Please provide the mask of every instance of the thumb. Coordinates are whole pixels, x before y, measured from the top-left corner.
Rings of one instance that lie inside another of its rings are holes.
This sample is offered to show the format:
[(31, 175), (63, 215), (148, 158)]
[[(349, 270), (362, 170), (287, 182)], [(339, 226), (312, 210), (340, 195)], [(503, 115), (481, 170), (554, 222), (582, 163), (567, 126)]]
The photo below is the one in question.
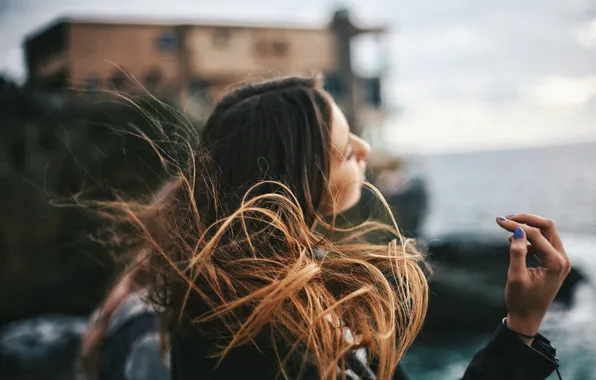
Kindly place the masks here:
[(528, 251), (526, 234), (522, 228), (517, 227), (514, 232), (513, 241), (512, 239), (510, 250), (510, 261), (509, 274), (519, 279), (523, 277), (527, 274), (526, 259)]

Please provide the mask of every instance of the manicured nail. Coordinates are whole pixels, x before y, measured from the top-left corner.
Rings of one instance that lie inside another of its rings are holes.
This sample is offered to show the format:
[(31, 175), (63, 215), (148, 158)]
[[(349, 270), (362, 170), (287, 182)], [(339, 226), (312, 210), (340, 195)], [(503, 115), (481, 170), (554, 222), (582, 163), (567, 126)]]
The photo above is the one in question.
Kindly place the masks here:
[(498, 219), (500, 221), (506, 221), (506, 218), (501, 216), (499, 216)]
[(524, 232), (522, 228), (521, 227), (517, 227), (514, 232), (514, 239), (517, 240), (522, 239), (524, 236)]
[(517, 214), (511, 214), (506, 216), (508, 217), (506, 218), (510, 218), (516, 215)]

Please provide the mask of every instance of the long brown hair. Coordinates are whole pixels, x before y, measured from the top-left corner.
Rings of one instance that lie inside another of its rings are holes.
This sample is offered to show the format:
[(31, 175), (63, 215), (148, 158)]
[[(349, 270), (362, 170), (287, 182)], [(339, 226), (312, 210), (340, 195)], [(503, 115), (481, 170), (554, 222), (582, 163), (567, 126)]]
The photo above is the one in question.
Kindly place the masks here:
[[(424, 260), (411, 241), (402, 238), (395, 224), (388, 226), (370, 221), (340, 231), (334, 219), (327, 223), (318, 211), (321, 202), (329, 195), (327, 183), (330, 167), (331, 101), (316, 79), (292, 77), (245, 86), (226, 95), (219, 101), (204, 127), (200, 140), (187, 142), (187, 160), (174, 163), (165, 151), (155, 150), (171, 170), (172, 178), (158, 197), (143, 201), (125, 199), (101, 203), (102, 211), (136, 238), (135, 248), (151, 251), (147, 262), (151, 278), (152, 299), (163, 306), (175, 318), (217, 338), (215, 357), (223, 358), (235, 347), (252, 343), (258, 337), (266, 336), (276, 349), (281, 376), (289, 378), (286, 362), (294, 353), (316, 366), (322, 378), (334, 378), (345, 365), (344, 356), (351, 349), (364, 346), (379, 363), (378, 378), (389, 379), (398, 362), (419, 331), (427, 309), (428, 286), (420, 265)], [(396, 238), (389, 245), (366, 242), (367, 233), (380, 229), (392, 232)], [(345, 339), (345, 328), (349, 328), (354, 340)], [(339, 231), (342, 239), (331, 239)], [(381, 194), (369, 185), (381, 201)], [(277, 350), (281, 343), (287, 348)]]

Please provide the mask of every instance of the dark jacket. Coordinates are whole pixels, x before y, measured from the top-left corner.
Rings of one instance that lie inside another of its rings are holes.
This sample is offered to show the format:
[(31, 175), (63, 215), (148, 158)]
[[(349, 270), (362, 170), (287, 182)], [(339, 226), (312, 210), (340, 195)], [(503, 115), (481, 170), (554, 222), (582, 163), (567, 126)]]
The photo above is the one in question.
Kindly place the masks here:
[[(278, 374), (278, 367), (272, 347), (248, 345), (233, 349), (217, 367), (217, 359), (208, 358), (210, 353), (209, 348), (214, 346), (196, 332), (188, 328), (180, 328), (171, 335), (171, 360), (172, 380), (194, 380), (275, 379)], [(463, 380), (535, 380), (547, 378), (559, 365), (555, 350), (547, 339), (539, 335), (531, 346), (527, 345), (501, 324), (487, 345), (474, 356), (464, 375)], [(345, 373), (346, 379), (353, 380), (360, 379), (365, 380), (376, 379), (374, 367), (366, 363), (366, 352), (353, 352), (345, 359), (349, 368)], [(291, 362), (287, 367), (289, 378), (316, 379), (320, 378), (315, 368), (307, 366), (299, 373), (299, 361), (293, 366)], [(397, 380), (409, 379), (399, 366), (393, 378)]]
[[(278, 374), (278, 367), (273, 348), (265, 344), (249, 345), (233, 349), (216, 369), (216, 359), (208, 358), (214, 345), (191, 327), (179, 328), (171, 333), (171, 374), (159, 351), (158, 338), (159, 321), (157, 315), (140, 294), (132, 294), (117, 311), (111, 320), (103, 345), (99, 379), (104, 380), (195, 380), (274, 379)], [(523, 380), (546, 379), (558, 366), (556, 352), (548, 340), (539, 335), (530, 348), (501, 324), (487, 345), (474, 356), (464, 375), (463, 380)], [(349, 370), (345, 373), (348, 380), (376, 379), (374, 363), (368, 363), (364, 349), (348, 353), (346, 360)], [(297, 359), (287, 366), (289, 378), (316, 379), (320, 377), (314, 366), (308, 366), (299, 374), (301, 360)], [(405, 380), (409, 378), (399, 366), (393, 376), (393, 380)]]
[(131, 293), (116, 310), (110, 319), (108, 327), (102, 343), (100, 364), (97, 376), (98, 380), (171, 380), (170, 372), (165, 359), (161, 353), (159, 341), (160, 321), (159, 316), (154, 308), (149, 305), (143, 293)]

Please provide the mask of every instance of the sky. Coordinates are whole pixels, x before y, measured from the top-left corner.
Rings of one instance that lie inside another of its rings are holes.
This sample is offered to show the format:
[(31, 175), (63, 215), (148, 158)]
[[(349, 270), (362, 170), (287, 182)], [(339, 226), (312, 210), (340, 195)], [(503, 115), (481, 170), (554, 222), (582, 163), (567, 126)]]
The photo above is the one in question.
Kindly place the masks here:
[(365, 39), (355, 43), (356, 65), (361, 72), (370, 72), (380, 66), (387, 67), (385, 90), (389, 108), (394, 111), (384, 127), (370, 134), (377, 147), (399, 153), (500, 149), (531, 146), (596, 141), (596, 0), (419, 0), (410, 1), (374, 0), (333, 1), (329, 0), (301, 0), (299, 9), (294, 0), (130, 0), (0, 0), (0, 70), (18, 78), (25, 77), (21, 45), (24, 36), (60, 16), (129, 17), (135, 18), (267, 22), (324, 26), (329, 21), (330, 13), (339, 5), (349, 7), (355, 22), (362, 24), (385, 24), (392, 32), (379, 43)]

